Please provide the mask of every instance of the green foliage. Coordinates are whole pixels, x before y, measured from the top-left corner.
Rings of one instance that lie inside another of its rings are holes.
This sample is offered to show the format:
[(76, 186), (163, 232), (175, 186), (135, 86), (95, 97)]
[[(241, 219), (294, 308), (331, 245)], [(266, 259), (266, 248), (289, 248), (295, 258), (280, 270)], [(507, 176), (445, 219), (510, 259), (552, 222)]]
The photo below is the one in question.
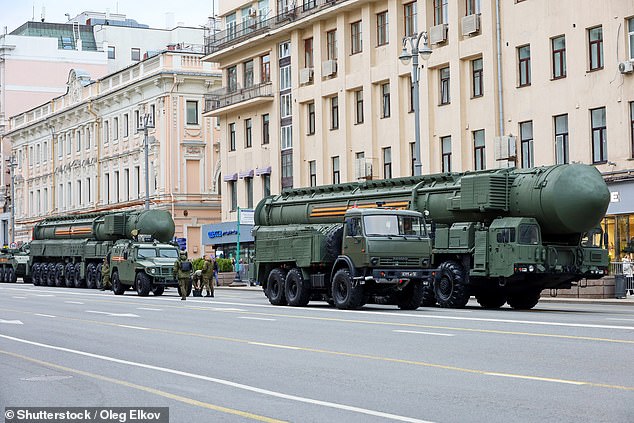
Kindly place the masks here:
[(203, 265), (204, 263), (204, 259), (202, 258), (199, 258), (192, 260), (192, 264), (194, 271), (198, 270), (202, 270)]
[(232, 272), (233, 270), (231, 259), (226, 259), (218, 258), (217, 260), (219, 272)]

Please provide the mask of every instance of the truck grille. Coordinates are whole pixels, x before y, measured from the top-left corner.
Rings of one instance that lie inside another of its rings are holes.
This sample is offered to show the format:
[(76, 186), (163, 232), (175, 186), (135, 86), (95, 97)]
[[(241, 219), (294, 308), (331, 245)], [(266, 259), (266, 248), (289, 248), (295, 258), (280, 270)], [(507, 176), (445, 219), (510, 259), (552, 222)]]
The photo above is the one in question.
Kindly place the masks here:
[(379, 261), (379, 266), (417, 266), (420, 264), (420, 260), (418, 258), (406, 257), (382, 257)]

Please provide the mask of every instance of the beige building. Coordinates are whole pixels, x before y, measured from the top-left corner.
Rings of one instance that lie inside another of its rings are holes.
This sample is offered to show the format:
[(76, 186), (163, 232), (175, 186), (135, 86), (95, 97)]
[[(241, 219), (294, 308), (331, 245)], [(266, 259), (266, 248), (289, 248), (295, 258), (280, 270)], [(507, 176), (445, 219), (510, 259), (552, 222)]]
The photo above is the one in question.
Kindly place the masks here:
[(149, 199), (151, 208), (169, 210), (176, 221), (176, 237), (186, 237), (191, 258), (203, 255), (201, 225), (219, 221), (220, 208), (218, 187), (215, 176), (219, 171), (218, 152), (214, 142), (217, 129), (212, 120), (202, 118), (203, 94), (220, 85), (220, 74), (208, 63), (201, 62), (201, 54), (182, 50), (167, 51), (94, 81), (84, 72), (75, 69), (69, 74), (67, 93), (38, 107), (12, 117), (5, 138), (12, 145), (12, 153), (17, 159), (15, 190), (16, 202), (16, 241), (30, 240), (32, 224), (45, 217), (84, 212), (143, 208), (146, 197), (144, 127), (148, 126)]
[(223, 187), (222, 220), (235, 220), (237, 207), (250, 207), (268, 193), (279, 193), (282, 189), (370, 178), (387, 178), (411, 175), (414, 171), (414, 107), (412, 97), (412, 66), (399, 62), (404, 36), (425, 32), (433, 52), (420, 71), (421, 172), (463, 171), (506, 166), (527, 167), (576, 162), (596, 165), (611, 186), (612, 200), (606, 221), (613, 256), (619, 256), (634, 233), (634, 165), (634, 0), (608, 0), (599, 7), (591, 0), (428, 0), (424, 1), (316, 0), (270, 0), (256, 1), (226, 0), (219, 5), (224, 30), (206, 39), (207, 60), (219, 63), (223, 73), (223, 90), (208, 96), (204, 115), (220, 117)]

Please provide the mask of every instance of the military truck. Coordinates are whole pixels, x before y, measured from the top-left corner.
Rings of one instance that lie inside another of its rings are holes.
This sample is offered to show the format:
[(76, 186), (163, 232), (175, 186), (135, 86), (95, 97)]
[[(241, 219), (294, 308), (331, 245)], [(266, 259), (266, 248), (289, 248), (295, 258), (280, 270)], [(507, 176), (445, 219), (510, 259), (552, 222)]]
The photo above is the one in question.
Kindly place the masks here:
[[(424, 287), (434, 273), (430, 265), (431, 242), (427, 233), (422, 214), (418, 212), (380, 208), (351, 208), (335, 214), (332, 210), (321, 212), (320, 220), (325, 223), (305, 223), (281, 225), (267, 225), (262, 212), (266, 202), (261, 202), (256, 211), (256, 225), (253, 230), (255, 246), (254, 276), (260, 281), (271, 304), (278, 305), (305, 306), (312, 299), (331, 301), (339, 309), (356, 309), (367, 303), (394, 304), (403, 309), (413, 310), (419, 307), (423, 299)], [(292, 221), (293, 216), (287, 216), (285, 220)]]
[(29, 272), (30, 268), (29, 264), (30, 260), (29, 251), (29, 244), (25, 243), (20, 248), (11, 248), (5, 247), (0, 250), (0, 283), (16, 283), (18, 278), (22, 278), (25, 283), (31, 283), (31, 278)]
[[(172, 239), (175, 229), (174, 221), (168, 211), (158, 210), (107, 212), (65, 216), (46, 219), (36, 224), (33, 229), (33, 239), (30, 244), (31, 268), (30, 272), (34, 285), (101, 288), (101, 269), (103, 260), (110, 252), (117, 241), (126, 240), (140, 245), (144, 243), (139, 237), (147, 237), (165, 243)], [(158, 287), (154, 293), (162, 292)], [(129, 256), (132, 261), (135, 256)], [(146, 290), (144, 285), (141, 292)]]
[[(569, 288), (580, 279), (598, 279), (607, 274), (609, 264), (605, 238), (599, 225), (609, 205), (609, 191), (597, 168), (580, 163), (525, 169), (509, 168), (461, 173), (449, 173), (294, 189), (264, 199), (257, 205), (255, 218), (258, 225), (276, 226), (326, 223), (335, 216), (343, 216), (350, 207), (370, 207), (379, 201), (390, 207), (426, 212), (433, 244), (430, 254), (419, 257), (429, 261), (431, 268), (439, 268), (439, 273), (425, 295), (423, 305), (437, 304), (443, 307), (459, 308), (465, 306), (471, 295), (485, 308), (498, 308), (507, 303), (514, 309), (530, 309), (538, 303), (542, 290)], [(260, 280), (267, 287), (268, 281), (260, 276)]]
[[(111, 252), (110, 273), (113, 290), (115, 295), (122, 295), (128, 288), (133, 287), (139, 296), (146, 296), (151, 292), (155, 295), (162, 295), (166, 287), (176, 287), (180, 289), (173, 273), (173, 266), (179, 255), (179, 248), (172, 244), (160, 243), (155, 241), (150, 237), (139, 235), (136, 241), (128, 240), (119, 240), (115, 242)], [(191, 294), (191, 284), (187, 295)]]

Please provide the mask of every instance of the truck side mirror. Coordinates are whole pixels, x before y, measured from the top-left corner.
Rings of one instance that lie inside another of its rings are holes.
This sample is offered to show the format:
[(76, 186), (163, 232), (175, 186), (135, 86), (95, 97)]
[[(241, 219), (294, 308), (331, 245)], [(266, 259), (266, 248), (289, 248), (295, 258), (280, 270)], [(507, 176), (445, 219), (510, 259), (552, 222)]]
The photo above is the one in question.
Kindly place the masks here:
[(123, 258), (127, 260), (128, 256), (128, 252), (126, 251), (124, 251), (123, 256)]

